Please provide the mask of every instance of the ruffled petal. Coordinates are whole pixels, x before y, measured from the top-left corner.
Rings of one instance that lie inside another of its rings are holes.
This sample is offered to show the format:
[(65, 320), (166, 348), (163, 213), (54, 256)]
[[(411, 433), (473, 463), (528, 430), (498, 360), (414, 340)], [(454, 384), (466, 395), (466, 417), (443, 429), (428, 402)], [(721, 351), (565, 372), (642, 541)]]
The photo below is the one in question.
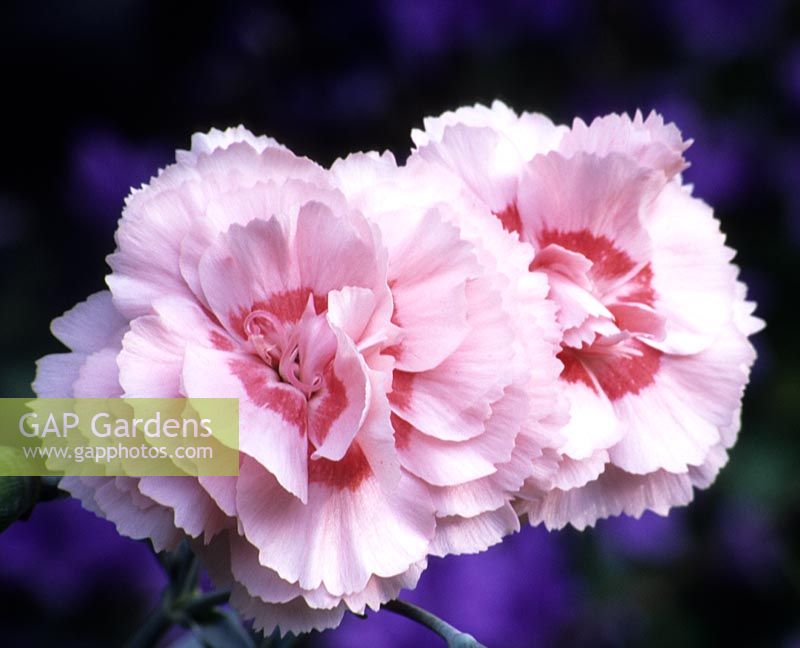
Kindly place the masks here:
[(592, 525), (599, 519), (624, 514), (639, 518), (647, 509), (664, 516), (673, 507), (687, 504), (692, 500), (693, 492), (691, 480), (687, 474), (675, 474), (664, 471), (643, 475), (632, 475), (610, 464), (599, 477), (582, 487), (565, 491), (554, 489), (537, 500), (518, 502), (519, 511), (526, 513), (531, 525), (544, 524), (547, 529), (559, 529), (569, 524), (580, 530)]
[(424, 557), (434, 530), (433, 506), (423, 487), (410, 477), (404, 476), (393, 492), (386, 493), (356, 453), (343, 460), (313, 467), (307, 505), (288, 495), (261, 466), (246, 457), (241, 468), (237, 493), (237, 508), (245, 537), (260, 550), (260, 562), (275, 570), (285, 580), (298, 583), (304, 589), (313, 589), (323, 585), (330, 594), (341, 595), (362, 590), (371, 576), (390, 577), (399, 574)]
[(161, 551), (174, 548), (182, 538), (182, 534), (175, 528), (171, 511), (140, 494), (137, 489), (138, 479), (126, 477), (82, 477), (60, 482), (62, 486), (84, 502), (84, 506), (90, 510), (101, 513), (103, 517), (114, 523), (119, 533), (134, 539), (150, 538), (156, 551)]
[(508, 316), (502, 309), (500, 297), (493, 289), (490, 281), (481, 279), (470, 282), (467, 288), (469, 334), (457, 350), (432, 370), (418, 373), (395, 371), (390, 400), (394, 412), (422, 432), (442, 440), (460, 440), (477, 437), (485, 431), (485, 423), (491, 413), (491, 404), (499, 399), (514, 377), (514, 349), (509, 345), (498, 345), (496, 341), (514, 339)]
[(37, 369), (35, 378), (32, 385), (33, 390), (40, 398), (69, 398), (74, 396), (73, 384), (77, 380), (81, 368), (85, 362), (87, 356), (82, 353), (61, 353), (48, 355), (41, 358), (36, 362)]
[(92, 295), (85, 301), (80, 303), (59, 317), (53, 320), (51, 327), (53, 334), (71, 350), (88, 354), (117, 344), (121, 338), (122, 333), (127, 327), (128, 322), (113, 305), (110, 291), (102, 291)]
[(352, 341), (340, 331), (335, 331), (337, 342), (336, 356), (323, 375), (321, 388), (308, 403), (308, 430), (309, 438), (316, 448), (311, 456), (312, 461), (321, 458), (337, 461), (345, 455), (366, 417), (371, 399), (371, 386), (367, 376), (367, 368)]
[(409, 231), (396, 233), (389, 249), (389, 280), (394, 306), (392, 321), (400, 330), (401, 340), (392, 350), (398, 369), (417, 372), (432, 369), (440, 364), (460, 346), (468, 333), (466, 283), (480, 272), (468, 244), (460, 238), (458, 230), (442, 221), (435, 212), (429, 212)]
[(526, 165), (521, 181), (517, 204), (523, 226), (523, 235), (539, 249), (554, 243), (572, 252), (580, 252), (593, 263), (589, 275), (601, 295), (608, 292), (637, 271), (650, 256), (650, 240), (639, 218), (641, 207), (653, 199), (665, 183), (665, 178), (616, 153), (603, 158), (583, 153), (567, 158), (554, 152), (544, 156), (538, 156)]
[(227, 517), (218, 507), (212, 498), (206, 493), (195, 479), (173, 476), (154, 477), (146, 475), (138, 480), (138, 491), (157, 503), (174, 511), (174, 525), (192, 537), (202, 536), (206, 543), (230, 523)]
[(477, 104), (460, 108), (454, 111), (448, 111), (437, 117), (427, 117), (423, 119), (424, 130), (413, 129), (411, 135), (412, 140), (419, 149), (434, 141), (442, 141), (446, 127), (460, 124), (474, 128), (490, 128), (503, 134), (514, 144), (523, 160), (530, 160), (535, 154), (543, 153), (556, 148), (568, 130), (566, 126), (556, 126), (545, 114), (524, 112), (518, 116), (515, 112), (501, 101), (495, 99), (489, 107)]
[(497, 510), (483, 513), (470, 518), (454, 517), (438, 518), (436, 532), (430, 551), (432, 555), (440, 556), (478, 553), (502, 541), (505, 536), (520, 530), (519, 517), (510, 504), (506, 504)]
[(308, 416), (306, 399), (298, 390), (285, 384), (278, 382), (274, 372), (257, 359), (249, 356), (191, 345), (186, 350), (182, 376), (187, 396), (196, 398), (211, 397), (239, 398), (240, 450), (257, 461), (274, 475), (282, 487), (302, 501), (306, 501), (308, 484), (307, 462), (308, 458), (307, 424)]
[(689, 466), (702, 464), (711, 449), (722, 441), (722, 431), (731, 429), (733, 422), (738, 429), (738, 409), (755, 354), (751, 344), (730, 324), (708, 350), (689, 356), (667, 355), (663, 357), (653, 385), (637, 394), (630, 394), (613, 403), (619, 419), (626, 428), (626, 435), (608, 452), (612, 461), (629, 472), (640, 474), (652, 472), (660, 468), (675, 472), (685, 472)]
[(207, 155), (218, 149), (225, 149), (234, 143), (245, 142), (259, 153), (268, 147), (286, 149), (272, 138), (265, 136), (256, 136), (242, 125), (235, 127), (230, 127), (224, 130), (213, 128), (207, 133), (196, 133), (192, 135), (190, 151), (180, 150), (176, 151), (176, 159), (178, 163), (190, 166), (196, 164), (199, 155)]
[(204, 254), (200, 262), (199, 275), (202, 291), (216, 317), (231, 334), (246, 339), (243, 323), (246, 316), (257, 308), (274, 313), (283, 320), (297, 320), (302, 314), (309, 292), (308, 286), (302, 287), (295, 257), (289, 240), (291, 223), (272, 217), (268, 220), (253, 220), (244, 226), (234, 224)]
[(612, 114), (594, 119), (589, 126), (579, 118), (575, 119), (571, 129), (566, 133), (559, 146), (559, 151), (568, 156), (583, 152), (590, 153), (603, 157), (613, 153), (621, 153), (630, 157), (643, 166), (663, 171), (667, 177), (671, 178), (688, 166), (683, 157), (683, 152), (691, 145), (691, 141), (684, 141), (678, 128), (673, 123), (665, 124), (663, 117), (652, 111), (645, 120), (641, 112), (637, 111), (632, 119), (626, 114)]
[(733, 315), (732, 306), (737, 293), (736, 280), (738, 269), (730, 263), (734, 255), (734, 251), (724, 245), (724, 237), (710, 207), (690, 195), (685, 188), (672, 184), (664, 189), (654, 204), (648, 230), (653, 242), (652, 268), (653, 272), (652, 285), (657, 297), (653, 307), (665, 319), (666, 339), (654, 346), (671, 353), (695, 353), (708, 347)]

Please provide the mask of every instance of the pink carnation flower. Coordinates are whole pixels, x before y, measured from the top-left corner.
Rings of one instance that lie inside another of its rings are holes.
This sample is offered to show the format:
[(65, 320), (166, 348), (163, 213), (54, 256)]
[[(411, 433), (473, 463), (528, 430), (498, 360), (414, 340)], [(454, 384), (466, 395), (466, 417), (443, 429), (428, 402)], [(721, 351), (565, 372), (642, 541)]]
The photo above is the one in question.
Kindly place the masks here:
[(232, 397), (239, 398), (241, 463), (239, 477), (64, 478), (61, 485), (132, 538), (150, 538), (157, 550), (170, 548), (187, 536), (219, 585), (232, 588), (232, 602), (260, 628), (298, 632), (336, 626), (347, 609), (361, 614), (415, 585), (430, 555), (483, 550), (520, 526), (510, 502), (527, 478), (547, 479), (545, 455), (561, 445), (557, 391), (559, 330), (544, 273), (528, 273), (532, 251), (507, 232), (455, 182), (437, 184), (398, 167), (389, 156), (354, 156), (327, 170), (241, 128), (193, 136), (191, 149), (128, 199), (117, 233), (108, 291), (96, 294), (53, 322), (53, 332), (72, 352), (41, 358), (34, 387), (39, 396)]
[(543, 115), (523, 113), (520, 117), (499, 101), (490, 106), (467, 107), (424, 121), (424, 129), (411, 133), (417, 147), (408, 164), (429, 165), (459, 178), (502, 225), (536, 250), (530, 271), (547, 273), (562, 332), (560, 382), (570, 406), (570, 419), (562, 431), (566, 440), (558, 450), (560, 470), (546, 479), (529, 479), (516, 506), (532, 521), (555, 529), (569, 523), (580, 529), (604, 517), (624, 513), (636, 516), (649, 509), (661, 514), (692, 499), (693, 487), (708, 487), (724, 463), (738, 432), (741, 398), (756, 354), (747, 338), (764, 324), (752, 315), (755, 305), (745, 300), (745, 286), (737, 281), (738, 271), (710, 208), (681, 183), (686, 143), (675, 126), (656, 115), (608, 115), (587, 125), (577, 118), (571, 129), (555, 125)]

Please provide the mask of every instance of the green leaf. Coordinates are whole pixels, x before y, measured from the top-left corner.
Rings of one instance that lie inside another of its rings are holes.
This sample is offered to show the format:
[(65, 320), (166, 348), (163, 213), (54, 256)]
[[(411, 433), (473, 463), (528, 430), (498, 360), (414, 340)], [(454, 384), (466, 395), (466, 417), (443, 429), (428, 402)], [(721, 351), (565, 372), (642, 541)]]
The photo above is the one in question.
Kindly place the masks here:
[(208, 648), (255, 648), (255, 644), (249, 634), (242, 626), (238, 617), (229, 610), (216, 609), (208, 612), (201, 618), (195, 618), (195, 622), (191, 624), (192, 632), (202, 645)]
[(36, 502), (40, 485), (39, 477), (0, 477), (0, 531), (4, 530), (14, 522), (28, 514)]

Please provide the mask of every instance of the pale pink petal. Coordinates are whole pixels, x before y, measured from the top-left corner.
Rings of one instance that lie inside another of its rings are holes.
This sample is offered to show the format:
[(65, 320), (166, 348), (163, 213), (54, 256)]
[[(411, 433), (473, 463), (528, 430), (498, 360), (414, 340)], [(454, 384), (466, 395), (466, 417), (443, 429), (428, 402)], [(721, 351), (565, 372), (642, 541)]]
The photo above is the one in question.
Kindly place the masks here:
[(113, 272), (106, 279), (113, 294), (116, 307), (126, 316), (133, 317), (147, 313), (152, 302), (165, 295), (191, 297), (191, 293), (180, 274), (179, 261), (181, 240), (190, 227), (198, 208), (199, 199), (185, 191), (168, 190), (154, 195), (148, 193), (148, 199), (132, 200), (126, 208), (115, 236), (118, 249), (106, 259)]
[(538, 154), (554, 149), (567, 131), (566, 126), (555, 126), (551, 120), (542, 114), (524, 112), (519, 116), (501, 101), (495, 99), (489, 108), (479, 104), (446, 112), (435, 118), (427, 117), (423, 120), (424, 130), (413, 129), (411, 135), (414, 143), (419, 149), (432, 141), (442, 141), (446, 127), (460, 124), (475, 128), (485, 127), (500, 132), (514, 144), (523, 160), (527, 160)]
[(189, 151), (180, 150), (176, 151), (176, 159), (179, 164), (194, 165), (200, 155), (207, 155), (218, 149), (224, 149), (234, 143), (243, 142), (248, 144), (260, 154), (267, 147), (285, 148), (272, 138), (264, 136), (256, 136), (242, 125), (235, 127), (230, 127), (224, 130), (213, 128), (207, 133), (194, 133), (191, 138), (191, 146)]
[(210, 476), (200, 475), (197, 479), (199, 483), (222, 511), (228, 516), (233, 517), (236, 515), (235, 504), (235, 497), (236, 477), (228, 476)]
[(582, 382), (569, 382), (562, 381), (564, 393), (570, 404), (570, 419), (561, 431), (567, 442), (559, 450), (573, 459), (585, 459), (592, 456), (596, 451), (609, 448), (622, 438), (624, 430), (611, 403), (602, 392), (598, 393), (597, 388), (590, 387)]
[[(523, 430), (518, 434), (511, 458), (507, 461), (496, 465), (496, 471), (490, 476), (454, 486), (429, 488), (438, 516), (443, 517), (451, 516), (472, 517), (484, 512), (496, 510), (509, 500), (509, 494), (518, 492), (527, 478), (531, 476), (534, 465), (538, 465), (542, 459), (542, 452), (534, 436)], [(554, 461), (552, 471), (556, 469)]]
[(219, 234), (224, 233), (234, 224), (244, 226), (254, 220), (268, 220), (273, 216), (283, 216), (294, 222), (300, 209), (311, 201), (322, 202), (333, 209), (346, 210), (347, 206), (341, 195), (330, 187), (313, 184), (301, 179), (270, 180), (274, 170), (270, 169), (264, 174), (264, 180), (260, 180), (251, 187), (239, 188), (219, 195), (210, 200), (204, 210), (202, 218), (197, 220), (181, 242), (180, 259), (180, 269), (182, 276), (193, 292), (201, 301), (206, 302), (199, 275), (199, 264), (204, 253), (215, 241)]
[(116, 361), (121, 348), (117, 346), (109, 348), (90, 354), (80, 368), (78, 376), (73, 385), (73, 395), (77, 398), (121, 397), (123, 393), (119, 380), (119, 368)]
[(365, 589), (343, 597), (348, 609), (357, 614), (363, 614), (367, 607), (378, 612), (380, 605), (398, 597), (402, 589), (411, 589), (415, 588), (422, 573), (428, 565), (426, 559), (412, 565), (401, 574), (389, 578), (371, 577)]
[(688, 504), (693, 498), (692, 484), (687, 474), (674, 474), (664, 471), (643, 475), (632, 475), (610, 464), (599, 478), (580, 488), (564, 491), (554, 489), (536, 501), (524, 501), (517, 504), (522, 512), (526, 513), (532, 525), (543, 524), (549, 529), (559, 529), (569, 524), (580, 530), (592, 525), (599, 519), (624, 514), (639, 518), (647, 509), (664, 516), (673, 507)]
[(664, 355), (653, 386), (635, 394), (629, 394), (613, 403), (621, 422), (627, 428), (625, 437), (608, 452), (615, 464), (630, 472), (642, 474), (661, 468), (674, 472), (685, 472), (689, 466), (702, 464), (710, 449), (721, 442), (720, 430), (729, 429), (738, 415), (739, 405), (755, 353), (749, 342), (730, 325), (706, 351), (688, 356)]
[[(637, 517), (646, 510), (652, 510), (665, 516), (670, 507), (688, 503), (692, 497), (692, 487), (705, 488), (711, 484), (728, 459), (723, 445), (717, 444), (706, 452), (700, 465), (688, 467), (688, 472), (672, 474), (662, 470), (643, 475), (631, 475), (610, 464), (598, 478), (582, 487), (569, 490), (556, 489), (542, 496), (532, 498), (532, 502), (519, 504), (521, 510), (528, 513), (532, 524), (543, 522), (550, 528), (560, 528), (568, 523), (580, 528), (593, 524), (597, 519), (623, 513)], [(738, 422), (738, 407), (734, 417)]]
[(86, 360), (86, 355), (82, 353), (62, 353), (47, 355), (36, 361), (37, 371), (32, 386), (33, 391), (41, 398), (69, 398), (74, 396), (73, 384), (77, 379), (81, 368)]
[[(588, 321), (599, 323), (604, 321), (613, 322), (613, 315), (591, 291), (587, 290), (559, 273), (549, 273), (550, 293), (549, 298), (559, 305), (558, 320), (565, 331), (580, 326)], [(591, 337), (576, 342), (567, 338), (565, 342), (570, 346), (580, 347), (582, 341), (591, 343), (594, 338), (595, 327), (593, 327)], [(619, 329), (615, 327), (609, 331), (603, 331), (607, 335), (618, 333)]]
[(588, 457), (578, 460), (572, 458), (565, 454), (560, 459), (557, 471), (551, 476), (551, 487), (565, 491), (581, 487), (598, 478), (603, 472), (609, 460), (608, 452), (604, 450), (597, 450)]
[(391, 293), (388, 287), (377, 291), (356, 287), (347, 287), (328, 293), (328, 311), (327, 315), (329, 322), (344, 332), (349, 338), (355, 342), (359, 352), (368, 358), (372, 356), (371, 351), (388, 346), (395, 346), (401, 336), (400, 329), (390, 321), (394, 307)]
[(179, 263), (181, 275), (196, 296), (204, 302), (206, 301), (199, 274), (200, 262), (205, 251), (213, 245), (219, 235), (228, 231), (232, 224), (243, 226), (254, 220), (269, 220), (272, 216), (286, 213), (280, 199), (283, 187), (276, 186), (273, 182), (259, 182), (253, 186), (227, 192), (211, 198), (203, 210), (202, 218), (197, 218), (181, 242)]
[(558, 468), (558, 455), (550, 455), (549, 447), (564, 442), (557, 433), (562, 424), (562, 420), (550, 421), (545, 417), (540, 423), (532, 420), (531, 415), (537, 413), (528, 397), (529, 391), (516, 385), (507, 389), (503, 398), (492, 406), (493, 414), (487, 425), (487, 433), (509, 429), (518, 429), (511, 458), (495, 465), (496, 470), (492, 475), (455, 486), (445, 487), (430, 487), (430, 491), (439, 516), (473, 517), (481, 513), (497, 510), (508, 501), (509, 495), (519, 492), (527, 480), (541, 485), (536, 491), (551, 488), (552, 476)]
[(120, 368), (120, 382), (127, 396), (139, 398), (173, 398), (182, 396), (181, 374), (183, 363), (183, 353), (186, 341), (180, 332), (171, 330), (157, 314), (138, 318), (132, 322), (131, 329), (123, 340), (123, 347), (118, 357), (118, 364)]
[[(395, 442), (403, 467), (433, 486), (458, 486), (497, 473), (501, 465), (510, 463), (521, 431), (528, 421), (529, 410), (525, 391), (512, 385), (491, 407), (491, 414), (485, 423), (484, 433), (474, 438), (458, 441), (446, 441), (422, 433), (393, 413), (392, 422), (395, 433)], [(506, 474), (512, 466), (504, 466), (503, 470)], [(528, 476), (524, 473), (517, 486)], [(495, 488), (501, 490), (498, 483), (494, 483)], [(533, 452), (528, 460), (533, 460)]]
[(267, 180), (272, 181), (280, 185), (290, 180), (301, 180), (317, 186), (330, 186), (329, 177), (324, 169), (308, 158), (297, 156), (286, 148), (267, 147), (258, 154), (252, 146), (244, 142), (236, 142), (223, 149), (217, 149), (211, 154), (198, 156), (196, 164), (197, 172), (209, 189), (214, 189), (214, 195), (218, 195), (242, 188), (246, 188)]
[[(625, 396), (614, 404), (621, 422), (626, 427), (626, 434), (609, 452), (610, 459), (616, 465), (634, 474), (646, 474), (662, 468), (672, 472), (685, 472), (689, 465), (699, 465), (710, 449), (721, 440), (716, 426), (682, 400), (683, 393), (676, 392), (674, 384), (666, 376), (658, 378), (656, 385), (637, 394)], [(666, 374), (666, 368), (659, 373)]]
[(85, 301), (80, 303), (59, 317), (53, 320), (51, 327), (52, 334), (72, 350), (88, 354), (102, 349), (117, 344), (121, 338), (122, 332), (126, 329), (128, 322), (117, 310), (113, 305), (110, 292), (102, 291), (92, 295)]
[[(507, 490), (498, 487), (493, 478), (502, 471), (502, 465), (490, 477), (474, 480), (461, 485), (445, 487), (430, 487), (429, 490), (436, 509), (437, 516), (444, 517), (451, 516), (472, 517), (484, 512), (497, 509), (507, 501), (509, 492), (514, 492), (521, 487), (524, 477), (516, 483), (516, 488)], [(525, 457), (523, 465), (527, 476), (530, 472), (531, 457)]]
[(656, 296), (654, 307), (666, 320), (666, 340), (653, 346), (672, 353), (694, 353), (707, 347), (732, 317), (732, 303), (737, 290), (736, 285), (737, 268), (730, 263), (735, 253), (724, 245), (724, 237), (710, 207), (690, 195), (684, 188), (673, 184), (666, 186), (653, 206), (652, 219), (648, 229), (653, 242), (652, 283)]
[(416, 151), (421, 158), (446, 169), (462, 180), (471, 191), (495, 213), (502, 212), (509, 204), (513, 204), (517, 190), (519, 171), (525, 161), (513, 141), (497, 131), (484, 127), (471, 127), (460, 124), (445, 127), (441, 140), (431, 141)]
[(336, 462), (344, 456), (365, 419), (371, 399), (371, 386), (367, 377), (367, 368), (352, 341), (340, 331), (334, 331), (338, 345), (333, 362), (329, 364), (323, 376), (322, 388), (308, 403), (308, 435), (315, 448), (311, 456), (312, 461), (322, 457)]
[(727, 451), (724, 446), (721, 444), (713, 448), (706, 457), (704, 463), (700, 466), (691, 466), (689, 469), (689, 475), (695, 488), (704, 489), (710, 486), (714, 481), (723, 467), (727, 464), (729, 457)]
[(477, 103), (471, 106), (463, 106), (456, 109), (447, 111), (436, 117), (423, 117), (423, 129), (413, 129), (411, 133), (412, 140), (417, 147), (421, 147), (432, 141), (440, 141), (447, 127), (459, 124), (471, 127), (485, 127), (500, 131), (502, 131), (518, 120), (518, 116), (514, 111), (500, 100), (495, 100), (490, 107)]
[(756, 302), (746, 301), (747, 293), (747, 286), (743, 283), (737, 280), (736, 289), (736, 294), (737, 300), (734, 305), (734, 323), (743, 335), (749, 336), (762, 330), (766, 326), (765, 321), (752, 315), (756, 307)]
[(220, 236), (215, 244), (206, 251), (200, 263), (199, 274), (202, 290), (218, 320), (233, 334), (245, 337), (242, 325), (244, 319), (258, 303), (260, 309), (280, 313), (284, 319), (298, 319), (306, 305), (308, 289), (302, 290), (293, 251), (290, 247), (289, 240), (291, 223), (273, 217), (266, 221), (254, 220), (244, 226), (232, 225), (226, 234)]
[(542, 449), (540, 456), (535, 457), (532, 463), (532, 469), (529, 477), (522, 486), (518, 490), (522, 497), (527, 497), (528, 493), (533, 493), (537, 495), (552, 488), (553, 475), (557, 473), (563, 455), (553, 448), (547, 447)]
[(134, 317), (148, 313), (152, 301), (166, 294), (189, 297), (192, 291), (182, 277), (180, 258), (183, 238), (196, 229), (198, 219), (203, 219), (210, 202), (231, 191), (252, 186), (259, 182), (270, 180), (280, 184), (291, 178), (326, 183), (324, 171), (312, 162), (279, 148), (267, 147), (260, 153), (248, 143), (239, 141), (207, 154), (201, 153), (167, 168), (142, 189), (133, 192), (127, 201), (116, 237), (118, 249), (107, 259), (114, 272), (106, 279), (114, 295), (114, 303), (126, 316)]
[(454, 517), (437, 518), (436, 534), (431, 544), (430, 554), (440, 556), (478, 553), (502, 541), (505, 536), (520, 530), (519, 517), (510, 504), (506, 504), (497, 510), (486, 512), (470, 518)]
[(458, 230), (442, 221), (435, 212), (428, 212), (414, 228), (392, 242), (389, 261), (389, 282), (394, 302), (393, 323), (398, 326), (402, 335), (400, 344), (393, 350), (399, 370), (418, 372), (434, 368), (460, 346), (468, 333), (466, 283), (479, 272), (469, 245), (460, 238)]
[(384, 356), (379, 357), (386, 359), (387, 366), (380, 368), (371, 368), (367, 370), (371, 394), (368, 412), (358, 433), (358, 444), (375, 478), (386, 492), (391, 492), (397, 488), (403, 476), (399, 457), (395, 444), (394, 431), (390, 421), (391, 411), (387, 395), (391, 382), (391, 359)]
[(191, 345), (186, 350), (182, 376), (187, 396), (196, 398), (211, 397), (239, 398), (240, 450), (256, 460), (274, 475), (282, 486), (302, 501), (306, 501), (308, 484), (307, 464), (308, 446), (306, 433), (307, 419), (307, 404), (302, 394), (291, 386), (278, 382), (274, 372), (255, 357)]
[[(244, 586), (250, 595), (271, 603), (287, 603), (303, 592), (296, 583), (290, 583), (280, 577), (276, 572), (261, 564), (258, 558), (259, 550), (238, 534), (230, 533), (228, 536), (230, 556), (230, 572), (235, 581)], [(334, 606), (337, 601), (334, 598)]]
[(428, 483), (437, 486), (448, 486), (460, 484), (493, 474), (496, 470), (495, 464), (509, 460), (515, 435), (513, 428), (507, 436), (482, 434), (475, 438), (462, 441), (445, 441), (423, 434), (402, 419), (393, 415), (396, 443), (402, 466)]
[(297, 229), (294, 243), (300, 272), (301, 284), (312, 289), (316, 294), (325, 295), (329, 292), (346, 286), (375, 287), (385, 278), (378, 275), (379, 268), (376, 255), (373, 231), (360, 216), (352, 215), (335, 216), (330, 208), (320, 203), (312, 202), (301, 208), (297, 218)]
[(644, 304), (620, 303), (609, 306), (609, 310), (612, 315), (616, 325), (620, 329), (630, 332), (635, 332), (639, 337), (658, 342), (664, 340), (666, 336), (666, 318), (655, 309)]
[(511, 339), (513, 334), (508, 317), (501, 307), (499, 295), (493, 290), (490, 281), (481, 279), (470, 282), (467, 287), (469, 334), (459, 348), (434, 369), (419, 373), (395, 371), (390, 400), (394, 412), (422, 432), (442, 440), (460, 440), (477, 437), (484, 432), (484, 424), (491, 413), (491, 404), (500, 398), (504, 390), (513, 380), (514, 368), (512, 362), (514, 351), (509, 345), (498, 345), (497, 340)]
[(535, 257), (531, 265), (531, 270), (542, 269), (552, 274), (556, 274), (586, 290), (591, 290), (592, 286), (589, 276), (593, 263), (580, 252), (569, 250), (558, 244), (549, 244), (536, 252)]
[(540, 423), (546, 423), (548, 444), (554, 447), (560, 442), (558, 431), (568, 419), (568, 408), (557, 379), (564, 367), (555, 354), (560, 350), (562, 335), (557, 319), (557, 305), (546, 299), (549, 289), (546, 274), (539, 272), (528, 272), (503, 291), (504, 305), (511, 314), (511, 323), (521, 344), (519, 355), (530, 377), (525, 387), (528, 403), (534, 419)]
[(202, 536), (205, 543), (230, 524), (226, 516), (206, 493), (195, 479), (174, 476), (152, 477), (145, 476), (138, 479), (138, 488), (141, 493), (157, 503), (174, 510), (174, 525), (192, 537)]
[(341, 606), (341, 598), (330, 595), (321, 588), (313, 591), (303, 590), (295, 583), (290, 583), (282, 579), (273, 571), (258, 562), (258, 551), (241, 536), (232, 531), (217, 536), (208, 543), (190, 540), (193, 549), (200, 558), (217, 587), (228, 588), (234, 593), (240, 610), (260, 607), (262, 602), (270, 605), (288, 603), (294, 601), (299, 604), (298, 596), (302, 596), (307, 608), (319, 610), (330, 610)]
[(135, 319), (123, 340), (122, 349), (116, 361), (120, 369), (120, 383), (129, 397), (170, 398), (184, 396), (182, 384), (183, 357), (186, 344), (192, 341), (210, 345), (214, 339), (225, 340), (224, 330), (212, 323), (199, 307), (192, 301), (167, 297), (153, 304), (153, 314)]
[(652, 111), (646, 120), (638, 110), (632, 120), (627, 114), (612, 114), (594, 119), (588, 127), (580, 118), (574, 120), (572, 127), (563, 138), (558, 151), (568, 156), (583, 152), (603, 156), (613, 153), (622, 153), (634, 159), (638, 164), (663, 171), (670, 178), (688, 166), (682, 155), (692, 142), (683, 140), (677, 127), (673, 123), (665, 124), (662, 116)]
[(171, 511), (140, 495), (135, 490), (137, 480), (129, 478), (127, 483), (120, 478), (112, 478), (98, 486), (94, 491), (93, 498), (98, 509), (102, 511), (104, 517), (114, 523), (119, 533), (134, 539), (150, 538), (156, 551), (160, 551), (174, 548), (182, 537), (181, 533), (175, 528)]
[(555, 152), (544, 156), (538, 156), (526, 165), (521, 181), (517, 204), (523, 227), (523, 235), (540, 249), (550, 244), (556, 244), (572, 252), (579, 252), (594, 263), (589, 275), (601, 293), (610, 290), (634, 273), (649, 258), (650, 244), (647, 233), (639, 219), (641, 205), (653, 199), (664, 183), (664, 178), (617, 154), (604, 158), (582, 153), (568, 159)]
[(298, 634), (318, 630), (333, 628), (339, 625), (346, 611), (346, 606), (343, 602), (333, 609), (311, 609), (302, 597), (298, 597), (287, 603), (269, 603), (257, 598), (252, 598), (241, 587), (235, 587), (232, 592), (231, 603), (247, 618), (252, 618), (254, 628), (269, 633), (276, 629), (282, 637), (288, 632)]
[(307, 590), (323, 585), (330, 594), (339, 595), (362, 590), (372, 575), (393, 577), (424, 557), (434, 528), (433, 507), (423, 487), (410, 477), (403, 477), (395, 490), (389, 494), (383, 491), (362, 457), (357, 451), (340, 462), (311, 461), (308, 504), (304, 505), (284, 491), (270, 474), (253, 461), (246, 458), (240, 472), (237, 495), (237, 508), (245, 535), (260, 552), (260, 562), (277, 571), (281, 577)]
[(179, 298), (165, 297), (152, 304), (153, 314), (137, 318), (131, 324), (131, 328), (123, 339), (122, 348), (117, 360), (120, 371), (120, 383), (129, 397), (171, 398), (185, 395), (182, 382), (183, 360), (186, 346), (191, 343), (225, 349), (232, 349), (234, 344), (223, 328), (213, 321), (204, 310), (193, 301)]

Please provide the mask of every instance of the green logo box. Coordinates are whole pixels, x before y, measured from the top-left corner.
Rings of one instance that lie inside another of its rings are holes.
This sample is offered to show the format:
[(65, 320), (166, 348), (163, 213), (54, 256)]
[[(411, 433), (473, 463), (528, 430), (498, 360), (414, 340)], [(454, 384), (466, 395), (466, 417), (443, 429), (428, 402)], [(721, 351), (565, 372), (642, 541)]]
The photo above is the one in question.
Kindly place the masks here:
[(236, 476), (239, 469), (239, 416), (238, 399), (204, 398), (147, 399), (142, 398), (4, 398), (0, 400), (0, 476)]

